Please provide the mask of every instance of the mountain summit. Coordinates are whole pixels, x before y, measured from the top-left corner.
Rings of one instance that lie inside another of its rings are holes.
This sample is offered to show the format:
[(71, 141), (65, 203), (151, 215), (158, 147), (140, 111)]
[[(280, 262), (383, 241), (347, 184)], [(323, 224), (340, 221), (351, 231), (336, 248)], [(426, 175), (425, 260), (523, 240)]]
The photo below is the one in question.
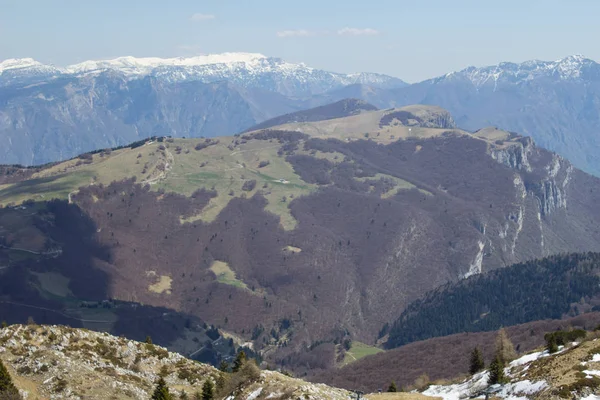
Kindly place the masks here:
[(452, 72), (440, 77), (432, 79), (430, 83), (439, 83), (445, 80), (461, 79), (465, 79), (469, 81), (478, 88), (487, 84), (497, 85), (499, 82), (511, 84), (519, 84), (538, 79), (548, 79), (562, 81), (586, 80), (593, 81), (600, 81), (600, 64), (581, 55), (573, 55), (553, 62), (549, 61), (530, 60), (519, 64), (508, 62), (503, 62), (496, 65), (478, 68), (472, 66), (458, 72)]

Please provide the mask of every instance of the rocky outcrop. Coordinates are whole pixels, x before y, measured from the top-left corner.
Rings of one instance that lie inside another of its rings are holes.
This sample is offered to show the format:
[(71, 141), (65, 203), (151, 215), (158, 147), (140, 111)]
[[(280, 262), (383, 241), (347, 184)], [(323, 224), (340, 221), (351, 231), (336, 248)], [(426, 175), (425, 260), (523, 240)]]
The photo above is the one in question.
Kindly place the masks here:
[(450, 129), (455, 129), (456, 125), (452, 115), (446, 110), (440, 107), (420, 105), (415, 105), (404, 107), (399, 109), (391, 110), (382, 117), (380, 121), (380, 127), (397, 124), (399, 123), (406, 126), (417, 126), (427, 128)]
[(490, 152), (491, 156), (500, 163), (517, 170), (531, 171), (531, 166), (528, 159), (530, 153), (535, 145), (532, 139), (527, 137), (518, 141), (510, 142), (505, 146), (501, 146), (493, 147)]
[(47, 398), (54, 399), (149, 399), (159, 377), (163, 377), (175, 396), (185, 391), (188, 399), (201, 390), (206, 379), (216, 384), (221, 375), (225, 382), (235, 379), (238, 383), (229, 394), (226, 390), (218, 397), (230, 400), (266, 398), (282, 399), (343, 400), (349, 398), (349, 392), (320, 384), (312, 384), (271, 371), (260, 371), (255, 368), (251, 374), (223, 374), (211, 366), (195, 362), (161, 347), (82, 329), (76, 329), (59, 326), (14, 325), (0, 330), (0, 358), (8, 368), (24, 398), (29, 399)]

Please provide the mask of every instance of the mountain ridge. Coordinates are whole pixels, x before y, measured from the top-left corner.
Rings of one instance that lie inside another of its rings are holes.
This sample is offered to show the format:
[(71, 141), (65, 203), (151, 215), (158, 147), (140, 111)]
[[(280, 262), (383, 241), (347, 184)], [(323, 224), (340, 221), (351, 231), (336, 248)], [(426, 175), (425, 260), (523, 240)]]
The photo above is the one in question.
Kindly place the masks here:
[[(35, 273), (55, 272), (71, 283), (72, 292), (84, 297), (90, 294), (175, 309), (251, 341), (275, 364), (302, 371), (309, 365), (327, 367), (333, 362), (335, 343), (346, 338), (373, 345), (382, 326), (397, 319), (408, 304), (440, 285), (544, 255), (563, 252), (600, 251), (598, 203), (600, 180), (575, 169), (567, 160), (536, 146), (532, 139), (491, 128), (472, 133), (456, 129), (450, 113), (438, 107), (418, 105), (399, 109), (372, 111), (333, 120), (298, 122), (233, 136), (205, 139), (153, 138), (130, 147), (98, 152), (19, 175), (19, 169), (0, 189), (0, 218), (16, 230), (5, 239), (5, 246), (44, 253), (57, 246), (71, 251), (49, 260), (42, 257), (31, 265), (9, 251), (0, 251), (14, 283), (4, 289), (14, 297), (39, 279)], [(75, 258), (89, 243), (101, 247), (91, 257)], [(58, 299), (54, 306), (63, 311), (68, 303)], [(92, 270), (103, 278), (89, 281)], [(62, 222), (57, 227), (45, 221)], [(87, 229), (78, 230), (78, 221)]]
[[(300, 84), (309, 85), (321, 80), (327, 84), (318, 93), (356, 83), (373, 85), (388, 88), (404, 86), (406, 83), (397, 78), (381, 74), (365, 72), (346, 74), (325, 71), (307, 66), (303, 63), (290, 63), (279, 58), (269, 57), (256, 53), (224, 53), (187, 57), (166, 58), (150, 57), (140, 58), (128, 56), (105, 60), (91, 60), (63, 67), (43, 64), (31, 58), (17, 59), (10, 59), (0, 62), (0, 84), (11, 84), (10, 79), (2, 79), (5, 73), (18, 75), (20, 79), (26, 79), (29, 73), (33, 76), (44, 75), (48, 78), (67, 76), (78, 77), (110, 71), (121, 74), (129, 80), (146, 76), (160, 77), (168, 82), (192, 81), (213, 82), (220, 80), (228, 80), (246, 87), (257, 87), (272, 78), (264, 78), (270, 75), (281, 81), (296, 81)], [(274, 88), (283, 93), (283, 82)]]

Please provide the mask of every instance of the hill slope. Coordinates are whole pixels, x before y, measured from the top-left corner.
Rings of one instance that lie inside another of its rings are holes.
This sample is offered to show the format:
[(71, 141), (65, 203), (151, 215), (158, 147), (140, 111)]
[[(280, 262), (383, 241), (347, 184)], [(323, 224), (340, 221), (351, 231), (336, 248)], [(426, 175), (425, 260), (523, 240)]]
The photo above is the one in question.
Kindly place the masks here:
[(311, 122), (327, 120), (345, 117), (358, 114), (365, 111), (372, 111), (377, 110), (377, 108), (361, 100), (349, 98), (330, 104), (314, 108), (280, 116), (263, 122), (247, 130), (252, 131), (270, 128), (288, 123), (305, 122)]
[[(482, 352), (485, 364), (489, 365), (494, 356), (497, 331), (461, 333), (412, 343), (368, 357), (338, 369), (314, 373), (309, 379), (342, 388), (359, 389), (368, 392), (387, 387), (392, 381), (405, 388), (414, 385), (418, 378), (425, 374), (431, 382), (455, 381), (457, 378), (467, 376), (469, 372), (470, 362), (469, 356), (474, 347), (478, 347)], [(505, 331), (520, 354), (525, 354), (545, 345), (544, 334), (559, 330), (582, 329), (591, 331), (597, 327), (600, 320), (600, 312), (580, 315), (576, 317), (562, 320), (546, 320), (505, 327)]]
[[(9, 369), (18, 389), (31, 400), (47, 398), (124, 399), (146, 400), (151, 396), (158, 378), (162, 375), (174, 396), (184, 392), (191, 398), (195, 392), (201, 392), (203, 383), (208, 379), (215, 383), (221, 373), (213, 367), (194, 362), (160, 347), (132, 341), (104, 334), (58, 326), (16, 325), (0, 330), (0, 359)], [(240, 383), (229, 392), (229, 384), (218, 393), (217, 399), (245, 399), (252, 398), (295, 399), (299, 397), (317, 399), (348, 399), (348, 392), (323, 385), (315, 385), (288, 377), (276, 372), (255, 370), (244, 374), (223, 374), (226, 382), (236, 380)]]
[(495, 271), (437, 289), (410, 305), (393, 325), (389, 332), (388, 347), (396, 347), (413, 341), (462, 332), (485, 331), (526, 322), (549, 318), (558, 319), (565, 315), (588, 311), (600, 304), (600, 253), (557, 256), (515, 265), (501, 270)]
[(537, 257), (561, 252), (600, 251), (599, 219), (600, 181), (572, 167), (566, 160), (535, 146), (530, 139), (489, 128), (473, 134), (456, 129), (449, 113), (436, 107), (412, 106), (407, 108), (368, 112), (327, 121), (292, 123), (235, 137), (212, 139), (159, 139), (139, 146), (102, 152), (27, 172), (14, 172), (12, 180), (0, 187), (0, 204), (28, 204), (1, 209), (3, 244), (0, 275), (10, 274), (12, 284), (3, 290), (9, 298), (19, 298), (21, 287), (45, 297), (49, 284), (35, 274), (57, 273), (73, 295), (53, 289), (52, 309), (71, 310), (70, 301), (116, 299), (169, 308), (194, 316), (252, 343), (272, 363), (298, 369), (332, 367), (336, 344), (347, 338), (373, 345), (382, 326), (397, 319), (408, 304), (440, 285)]

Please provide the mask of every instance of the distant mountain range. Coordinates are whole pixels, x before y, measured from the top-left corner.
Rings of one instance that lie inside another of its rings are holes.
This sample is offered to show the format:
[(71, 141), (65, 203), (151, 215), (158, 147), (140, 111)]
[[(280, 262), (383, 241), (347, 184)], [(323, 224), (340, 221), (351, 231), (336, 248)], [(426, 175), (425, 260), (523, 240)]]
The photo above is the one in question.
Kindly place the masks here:
[(419, 103), (438, 105), (447, 109), (454, 115), (459, 126), (466, 129), (475, 130), (485, 126), (492, 125), (533, 137), (539, 145), (559, 153), (567, 158), (577, 166), (589, 172), (600, 175), (600, 158), (598, 150), (600, 146), (600, 64), (580, 56), (571, 56), (555, 62), (529, 61), (521, 64), (503, 63), (495, 66), (480, 68), (472, 67), (400, 89), (393, 89), (391, 96), (388, 91), (367, 100), (378, 107)]
[(362, 84), (389, 89), (405, 86), (404, 81), (384, 75), (364, 73), (354, 74), (337, 74), (283, 61), (258, 54), (228, 53), (219, 55), (169, 59), (125, 57), (106, 61), (89, 61), (64, 68), (46, 65), (31, 59), (9, 60), (0, 63), (0, 139), (4, 144), (0, 150), (0, 163), (33, 165), (69, 158), (86, 151), (121, 145), (157, 134), (184, 137), (214, 136), (239, 132), (270, 118), (322, 104), (324, 100), (312, 101), (312, 97), (353, 84)]
[(240, 53), (223, 54), (171, 59), (122, 57), (113, 60), (89, 61), (63, 68), (44, 64), (31, 59), (7, 60), (0, 64), (0, 139), (5, 144), (0, 151), (0, 163), (37, 164), (69, 158), (86, 151), (125, 144), (155, 134), (181, 137), (216, 136), (244, 131), (269, 119), (350, 98), (357, 98), (382, 109), (420, 103), (444, 107), (454, 115), (458, 126), (472, 131), (491, 125), (531, 136), (541, 145), (568, 158), (577, 166), (589, 172), (600, 174), (600, 157), (596, 150), (600, 145), (600, 64), (581, 56), (572, 56), (554, 62), (528, 61), (521, 64), (506, 63), (480, 68), (471, 67), (422, 82), (409, 85), (397, 78), (373, 73), (339, 74), (256, 54)]
[(10, 59), (0, 63), (0, 86), (6, 86), (21, 82), (28, 83), (32, 81), (64, 77), (97, 76), (107, 72), (112, 72), (130, 79), (145, 77), (154, 77), (168, 83), (195, 81), (206, 83), (221, 81), (228, 81), (243, 88), (266, 90), (290, 96), (310, 96), (353, 84), (363, 84), (386, 88), (402, 87), (407, 84), (399, 79), (380, 74), (370, 73), (342, 74), (315, 69), (302, 64), (292, 64), (279, 59), (251, 53), (226, 53), (185, 58), (170, 58), (172, 59), (123, 57), (111, 60), (88, 61), (62, 68), (43, 64), (31, 59)]

